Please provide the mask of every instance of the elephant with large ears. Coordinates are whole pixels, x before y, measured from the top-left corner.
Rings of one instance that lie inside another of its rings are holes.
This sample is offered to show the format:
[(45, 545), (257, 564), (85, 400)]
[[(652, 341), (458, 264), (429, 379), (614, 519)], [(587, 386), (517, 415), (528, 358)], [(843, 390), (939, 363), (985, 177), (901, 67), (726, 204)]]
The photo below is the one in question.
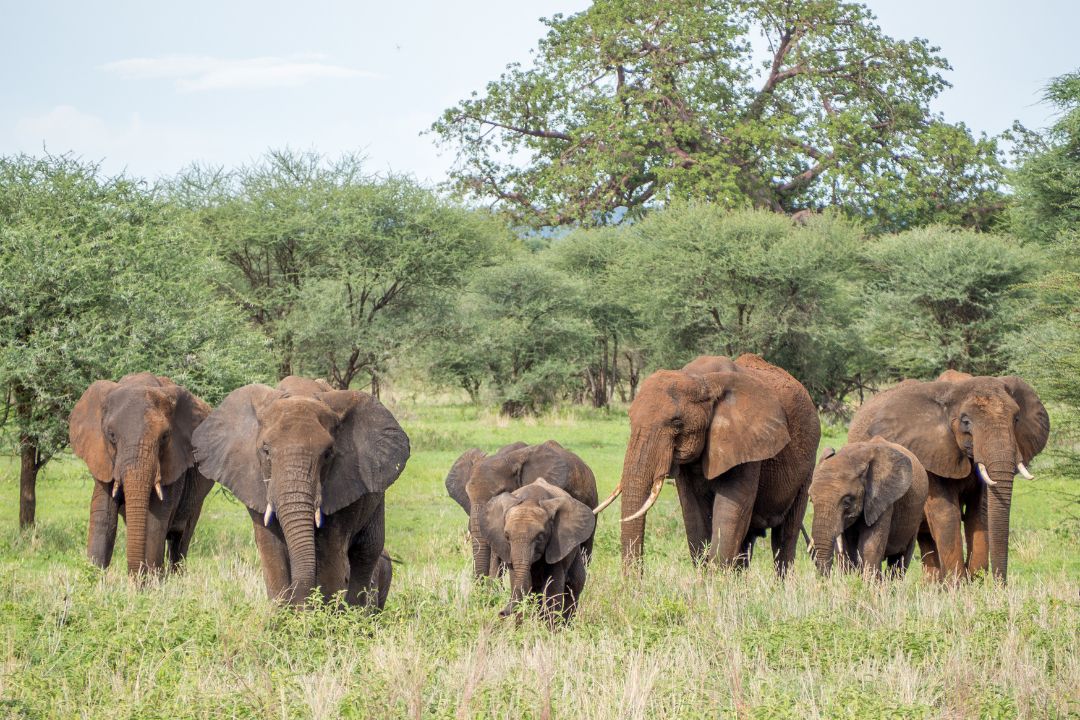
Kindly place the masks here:
[(326, 599), (343, 590), (348, 604), (378, 605), (386, 596), (382, 588), (374, 593), (373, 582), (387, 573), (375, 573), (384, 544), (384, 492), (402, 472), (410, 453), (408, 438), (390, 412), (368, 393), (350, 390), (331, 390), (325, 382), (289, 376), (275, 388), (253, 383), (231, 392), (194, 434), (195, 453), (203, 473), (228, 488), (249, 510), (269, 596), (301, 606), (317, 585)]
[[(929, 488), (925, 511), (926, 532), (919, 537), (924, 567), (931, 577), (959, 578), (991, 568), (994, 576), (1003, 581), (1007, 578), (1009, 521), (1014, 474), (1031, 477), (1026, 465), (1046, 446), (1050, 427), (1047, 412), (1034, 389), (1019, 377), (970, 376), (964, 373), (948, 372), (935, 382), (908, 380), (868, 401), (855, 415), (848, 436), (849, 443), (879, 435), (912, 451), (928, 472)], [(966, 563), (964, 556), (965, 539), (968, 547)]]
[[(569, 493), (571, 497), (592, 507), (596, 505), (598, 499), (595, 478), (590, 468), (576, 455), (552, 439), (544, 443), (530, 446), (520, 442), (505, 446), (491, 456), (476, 448), (467, 451), (461, 455), (451, 468), (445, 482), (448, 493), (469, 515), (469, 527), (474, 564), (474, 572), (477, 577), (498, 575), (500, 563), (497, 557), (493, 557), (490, 544), (480, 531), (479, 520), (488, 502), (498, 494), (511, 492), (540, 478)], [(591, 554), (592, 542), (591, 536), (585, 547), (586, 555)]]
[(193, 432), (210, 412), (208, 404), (169, 379), (144, 372), (123, 377), (118, 383), (100, 379), (89, 386), (69, 415), (70, 446), (86, 463), (95, 480), (91, 504), (87, 552), (92, 563), (103, 568), (110, 564), (115, 542), (118, 515), (124, 517), (127, 528), (127, 563), (130, 574), (163, 569), (167, 545), (170, 567), (175, 568), (186, 555), (205, 497), (213, 484), (196, 470), (191, 440)]
[(573, 615), (585, 583), (587, 554), (585, 546), (592, 543), (596, 522), (591, 506), (574, 499), (570, 494), (541, 478), (512, 492), (503, 492), (491, 499), (479, 515), (479, 532), (489, 544), (494, 555), (509, 568), (511, 577), (511, 601), (499, 615), (506, 617), (514, 613), (521, 600), (535, 591), (543, 592), (543, 611), (550, 622), (560, 617), (567, 620)]
[(827, 448), (816, 468), (809, 492), (814, 511), (812, 532), (814, 560), (820, 572), (825, 575), (831, 570), (836, 542), (841, 537), (844, 551), (843, 565), (860, 569), (868, 576), (879, 577), (882, 560), (887, 560), (889, 569), (900, 576), (905, 572), (912, 556), (928, 490), (927, 476), (923, 466), (909, 450), (876, 436), (871, 441), (848, 444), (838, 452)]
[(609, 498), (595, 510), (599, 512), (622, 493), (622, 557), (627, 568), (639, 564), (644, 549), (645, 515), (658, 497), (667, 476), (675, 477), (691, 556), (696, 562), (716, 560), (726, 566), (744, 566), (749, 562), (755, 540), (771, 528), (773, 559), (780, 575), (793, 563), (820, 436), (820, 427), (816, 409), (806, 389), (788, 373), (753, 354), (744, 354), (734, 361), (721, 356), (701, 356), (677, 371), (661, 370), (646, 378), (629, 410), (631, 433), (619, 484)]

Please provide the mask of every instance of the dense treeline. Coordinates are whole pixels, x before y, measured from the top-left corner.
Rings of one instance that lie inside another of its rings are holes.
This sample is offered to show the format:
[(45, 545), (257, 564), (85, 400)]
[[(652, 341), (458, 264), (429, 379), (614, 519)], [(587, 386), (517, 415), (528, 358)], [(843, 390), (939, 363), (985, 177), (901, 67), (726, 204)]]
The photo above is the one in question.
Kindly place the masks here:
[(17, 156), (0, 159), (0, 374), (5, 442), (23, 457), (24, 523), (33, 517), (33, 480), (43, 463), (66, 444), (66, 415), (80, 392), (93, 380), (148, 368), (173, 377), (213, 403), (236, 385), (297, 373), (325, 377), (338, 387), (379, 387), (388, 379), (461, 389), (475, 402), (495, 404), (511, 416), (538, 411), (563, 401), (602, 407), (631, 400), (642, 377), (656, 368), (678, 366), (699, 353), (759, 353), (801, 379), (822, 409), (841, 416), (854, 396), (902, 377), (931, 377), (947, 368), (982, 374), (1023, 371), (1056, 400), (1077, 406), (1078, 247), (1077, 196), (1080, 82), (1072, 74), (1055, 81), (1049, 94), (1064, 114), (1045, 134), (1022, 131), (1007, 234), (933, 224), (883, 235), (843, 213), (830, 211), (792, 216), (767, 210), (732, 210), (711, 201), (681, 201), (614, 225), (543, 234), (514, 234), (502, 215), (461, 205), (403, 176), (369, 176), (355, 156), (330, 160), (311, 153), (273, 152), (255, 164), (230, 171), (193, 168), (156, 187), (128, 177), (107, 178), (95, 165), (66, 156)]

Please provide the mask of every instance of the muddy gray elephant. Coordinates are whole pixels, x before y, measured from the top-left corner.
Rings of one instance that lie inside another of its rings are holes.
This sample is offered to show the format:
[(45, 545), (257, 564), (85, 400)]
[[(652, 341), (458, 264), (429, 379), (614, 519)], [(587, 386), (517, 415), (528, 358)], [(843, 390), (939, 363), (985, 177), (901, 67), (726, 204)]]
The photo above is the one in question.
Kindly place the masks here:
[(276, 389), (255, 383), (232, 391), (197, 430), (193, 442), (201, 471), (227, 488), (249, 509), (269, 597), (301, 606), (317, 586), (326, 600), (343, 590), (345, 603), (382, 607), (387, 591), (380, 581), (389, 582), (389, 562), (384, 556), (384, 492), (402, 473), (410, 454), (408, 438), (390, 412), (369, 394), (352, 390), (331, 390), (325, 382), (291, 376), (281, 381)]
[(587, 545), (591, 546), (596, 524), (591, 505), (576, 500), (566, 491), (541, 478), (512, 492), (500, 493), (491, 499), (479, 515), (479, 532), (492, 548), (492, 554), (509, 568), (511, 579), (511, 601), (499, 614), (504, 617), (513, 614), (521, 600), (535, 591), (542, 592), (542, 611), (549, 622), (559, 618), (568, 620), (573, 616), (586, 579)]
[(922, 518), (928, 487), (927, 474), (918, 459), (907, 449), (877, 436), (869, 441), (848, 444), (838, 452), (827, 448), (815, 471), (809, 492), (814, 511), (812, 531), (814, 560), (820, 572), (827, 575), (832, 566), (835, 544), (842, 537), (843, 566), (860, 569), (868, 576), (879, 577), (883, 559), (893, 574), (902, 575), (910, 563)]
[[(1046, 446), (1050, 427), (1047, 412), (1033, 388), (1017, 376), (976, 376), (950, 371), (934, 382), (908, 380), (872, 398), (855, 414), (847, 439), (852, 443), (879, 435), (910, 450), (926, 468), (929, 486), (924, 530), (920, 532), (919, 545), (925, 570), (932, 577), (959, 578), (991, 568), (994, 576), (1003, 581), (1007, 578), (1009, 521), (1014, 474), (1031, 477), (1026, 465)], [(967, 561), (964, 557), (965, 538), (967, 546)]]
[(95, 480), (91, 502), (87, 554), (92, 563), (103, 568), (110, 564), (116, 537), (118, 515), (124, 517), (127, 528), (127, 564), (129, 573), (162, 570), (167, 548), (169, 567), (174, 569), (186, 555), (205, 498), (213, 484), (196, 470), (191, 441), (192, 433), (210, 412), (209, 405), (169, 379), (144, 372), (123, 377), (118, 383), (100, 379), (88, 387), (69, 416), (69, 436), (72, 450), (85, 461)]
[[(463, 453), (449, 471), (445, 483), (448, 493), (469, 514), (469, 529), (473, 555), (475, 576), (497, 576), (499, 572), (499, 560), (492, 557), (490, 545), (480, 532), (479, 518), (489, 500), (501, 493), (511, 492), (542, 477), (553, 485), (566, 491), (575, 499), (593, 508), (598, 500), (595, 478), (590, 468), (575, 454), (564, 448), (553, 439), (544, 443), (530, 446), (520, 442), (502, 447), (495, 454), (489, 455), (476, 448)], [(593, 550), (591, 537), (585, 546), (586, 556)]]
[(645, 515), (656, 501), (667, 477), (674, 477), (679, 496), (690, 553), (695, 562), (717, 561), (725, 566), (745, 566), (750, 560), (755, 539), (772, 529), (772, 553), (777, 572), (782, 574), (794, 560), (820, 435), (817, 411), (806, 389), (788, 373), (753, 354), (744, 354), (734, 361), (722, 356), (701, 356), (677, 371), (661, 370), (646, 378), (629, 411), (631, 432), (619, 485), (595, 512), (599, 512), (622, 493), (622, 556), (626, 567), (638, 565), (644, 550)]

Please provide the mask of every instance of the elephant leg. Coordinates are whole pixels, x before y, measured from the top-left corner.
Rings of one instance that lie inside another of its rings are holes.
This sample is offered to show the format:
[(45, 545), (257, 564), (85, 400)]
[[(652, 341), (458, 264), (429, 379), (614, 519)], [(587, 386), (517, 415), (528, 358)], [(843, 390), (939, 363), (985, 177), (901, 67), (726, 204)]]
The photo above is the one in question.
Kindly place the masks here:
[(333, 527), (327, 528), (325, 520), (323, 530), (316, 533), (316, 582), (324, 600), (329, 601), (338, 593), (347, 594), (350, 581), (350, 569), (351, 565), (349, 539), (343, 531)]
[(783, 577), (789, 568), (793, 566), (797, 552), (799, 536), (808, 500), (808, 485), (804, 485), (799, 491), (791, 507), (785, 515), (781, 524), (771, 530), (771, 538), (775, 569), (778, 576)]
[(890, 578), (902, 578), (906, 573), (911, 561), (914, 552), (915, 540), (913, 539), (903, 551), (886, 557), (886, 561)]
[(966, 575), (963, 553), (963, 540), (961, 530), (961, 518), (958, 491), (931, 474), (929, 482), (929, 492), (925, 507), (925, 514), (934, 543), (939, 568), (943, 579), (959, 580)]
[(571, 563), (567, 571), (566, 578), (566, 604), (563, 611), (564, 617), (568, 620), (576, 613), (577, 605), (585, 584), (586, 576), (586, 568), (580, 553), (577, 558)]
[(283, 600), (289, 595), (291, 586), (291, 576), (288, 549), (278, 524), (269, 528), (264, 526), (262, 514), (250, 509), (249, 510), (253, 525), (256, 545), (259, 553), (268, 597), (273, 600)]
[(144, 547), (145, 557), (144, 562), (148, 571), (152, 573), (160, 572), (164, 569), (167, 538), (170, 530), (170, 517), (175, 507), (173, 503), (159, 504), (155, 503), (156, 498), (153, 498), (146, 516), (145, 527), (145, 543)]
[(921, 561), (926, 579), (930, 581), (938, 581), (940, 578), (940, 566), (936, 546), (929, 530), (928, 524), (924, 521), (916, 537), (920, 552)]
[(186, 558), (205, 498), (213, 487), (213, 482), (199, 474), (195, 469), (190, 469), (184, 481), (186, 485), (180, 507), (173, 522), (173, 532), (176, 540), (170, 540), (169, 549), (171, 569), (176, 569)]
[(355, 538), (349, 550), (349, 584), (346, 600), (350, 605), (364, 605), (373, 608), (377, 607), (378, 593), (373, 591), (371, 580), (377, 563), (384, 548), (385, 538), (384, 500), (380, 499), (377, 507), (363, 529)]
[(707, 560), (712, 563), (717, 557), (724, 567), (730, 567), (734, 564), (744, 547), (759, 486), (760, 472), (760, 461), (741, 465), (724, 474), (714, 482), (715, 492), (713, 507), (712, 539), (708, 552)]
[(544, 579), (544, 613), (550, 623), (559, 618), (565, 617), (567, 604), (566, 589), (566, 570), (560, 563), (550, 567), (550, 574)]
[(707, 486), (698, 468), (685, 467), (679, 470), (676, 485), (680, 501), (689, 550), (691, 558), (696, 564), (705, 560), (712, 529), (713, 494)]
[(986, 508), (987, 496), (986, 487), (980, 482), (967, 494), (965, 507), (962, 518), (964, 528), (968, 554), (966, 567), (970, 576), (980, 572), (986, 572), (989, 568), (989, 548), (988, 525)]
[(95, 565), (101, 568), (107, 568), (110, 564), (115, 544), (117, 529), (119, 504), (110, 494), (108, 486), (95, 480), (91, 502), (87, 552), (89, 560)]

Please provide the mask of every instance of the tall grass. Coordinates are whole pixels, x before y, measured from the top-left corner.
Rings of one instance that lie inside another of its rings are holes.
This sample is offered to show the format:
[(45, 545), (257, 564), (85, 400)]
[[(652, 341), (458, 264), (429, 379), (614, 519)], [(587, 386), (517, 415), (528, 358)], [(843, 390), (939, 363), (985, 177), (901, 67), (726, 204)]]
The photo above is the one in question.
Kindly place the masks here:
[[(601, 516), (594, 561), (579, 614), (571, 626), (550, 633), (539, 621), (517, 625), (497, 618), (508, 590), (472, 580), (462, 511), (444, 494), (444, 473), (460, 451), (474, 445), (490, 449), (519, 438), (532, 443), (553, 437), (577, 452), (596, 470), (602, 495), (617, 481), (628, 432), (625, 414), (571, 411), (532, 421), (504, 421), (466, 406), (411, 406), (396, 409), (415, 444), (406, 472), (388, 494), (387, 548), (399, 560), (386, 610), (378, 616), (326, 607), (302, 613), (273, 608), (266, 599), (247, 513), (219, 489), (209, 496), (185, 572), (140, 589), (127, 579), (119, 555), (106, 573), (83, 560), (91, 480), (80, 462), (67, 459), (48, 466), (39, 493), (40, 525), (27, 533), (17, 531), (15, 465), (0, 463), (0, 595), (0, 717), (203, 718), (233, 717), (590, 718), (1063, 717), (1080, 713), (1079, 533), (1053, 497), (1068, 482), (1039, 467), (1040, 481), (1018, 483), (1013, 515), (1013, 559), (1007, 588), (981, 581), (955, 588), (924, 585), (917, 568), (899, 583), (873, 584), (845, 575), (819, 579), (804, 554), (787, 580), (776, 580), (762, 554), (741, 575), (692, 567), (687, 556), (675, 492), (668, 487), (649, 517), (646, 566), (641, 578), (620, 573), (617, 507)], [(822, 444), (842, 445), (842, 431), (833, 430)]]

